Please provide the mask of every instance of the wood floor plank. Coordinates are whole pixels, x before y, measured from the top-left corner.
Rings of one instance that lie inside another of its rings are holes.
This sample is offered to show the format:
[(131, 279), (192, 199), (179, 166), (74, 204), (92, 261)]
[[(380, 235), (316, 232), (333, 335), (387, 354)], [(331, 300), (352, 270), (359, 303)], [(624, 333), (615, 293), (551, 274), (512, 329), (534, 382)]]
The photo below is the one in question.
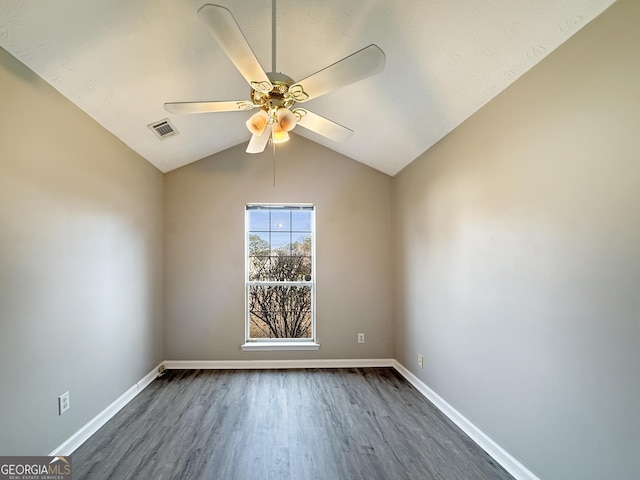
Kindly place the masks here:
[(507, 480), (513, 478), (472, 441), (392, 368), (363, 368), (352, 369), (250, 370), (171, 370), (150, 385), (73, 454), (74, 479), (87, 479), (292, 480), (395, 479), (438, 480)]

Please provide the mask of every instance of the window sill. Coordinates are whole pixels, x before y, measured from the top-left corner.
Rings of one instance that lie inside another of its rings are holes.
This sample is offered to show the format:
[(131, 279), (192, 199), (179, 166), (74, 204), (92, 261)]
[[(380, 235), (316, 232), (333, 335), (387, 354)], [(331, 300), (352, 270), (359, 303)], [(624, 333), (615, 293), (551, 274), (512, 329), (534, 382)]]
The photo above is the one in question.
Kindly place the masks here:
[(243, 351), (264, 351), (299, 350), (317, 350), (320, 348), (320, 344), (312, 342), (247, 342), (240, 346)]

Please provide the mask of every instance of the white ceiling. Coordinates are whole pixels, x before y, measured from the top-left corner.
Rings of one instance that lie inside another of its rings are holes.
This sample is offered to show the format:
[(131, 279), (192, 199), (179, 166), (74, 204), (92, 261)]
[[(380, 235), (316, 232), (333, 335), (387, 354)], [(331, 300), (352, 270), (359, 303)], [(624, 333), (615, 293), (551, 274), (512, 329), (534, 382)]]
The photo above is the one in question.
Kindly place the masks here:
[[(390, 175), (396, 174), (610, 5), (614, 0), (277, 0), (277, 70), (299, 80), (368, 45), (375, 42), (386, 54), (385, 72), (306, 103), (304, 107), (356, 131), (350, 140), (339, 145), (298, 127), (294, 132)], [(164, 101), (229, 100), (248, 99), (249, 88), (195, 13), (206, 0), (64, 0), (48, 1), (0, 0), (0, 44), (113, 134), (165, 173), (250, 139), (245, 124), (249, 111), (176, 116), (163, 110)], [(230, 9), (266, 72), (271, 70), (271, 0), (213, 0)], [(180, 133), (161, 142), (146, 125), (168, 117)]]

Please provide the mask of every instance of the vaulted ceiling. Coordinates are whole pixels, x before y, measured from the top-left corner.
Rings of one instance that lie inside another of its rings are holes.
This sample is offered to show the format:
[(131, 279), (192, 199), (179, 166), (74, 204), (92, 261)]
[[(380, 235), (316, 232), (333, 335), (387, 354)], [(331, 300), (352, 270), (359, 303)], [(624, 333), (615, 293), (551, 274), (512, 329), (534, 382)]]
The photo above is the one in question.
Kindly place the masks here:
[[(377, 45), (387, 54), (384, 72), (305, 103), (305, 107), (355, 131), (345, 143), (335, 143), (299, 126), (293, 132), (390, 175), (396, 174), (614, 2), (604, 0), (276, 0), (276, 69), (297, 81), (372, 43)], [(245, 122), (251, 114), (246, 111), (184, 115), (170, 114), (163, 109), (164, 102), (249, 99), (249, 87), (195, 13), (205, 0), (62, 0), (52, 1), (0, 0), (0, 45), (139, 154), (165, 173), (250, 139)], [(272, 71), (272, 0), (214, 0), (231, 11), (265, 71)], [(160, 141), (147, 125), (167, 117), (180, 133)]]

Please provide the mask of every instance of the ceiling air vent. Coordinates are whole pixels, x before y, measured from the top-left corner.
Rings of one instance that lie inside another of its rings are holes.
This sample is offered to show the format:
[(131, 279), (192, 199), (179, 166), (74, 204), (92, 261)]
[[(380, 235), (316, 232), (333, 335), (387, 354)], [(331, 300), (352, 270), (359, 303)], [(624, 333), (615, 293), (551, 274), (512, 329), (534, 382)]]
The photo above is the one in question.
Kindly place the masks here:
[(148, 126), (161, 140), (174, 135), (178, 133), (177, 129), (172, 125), (168, 119), (164, 119), (148, 125)]

